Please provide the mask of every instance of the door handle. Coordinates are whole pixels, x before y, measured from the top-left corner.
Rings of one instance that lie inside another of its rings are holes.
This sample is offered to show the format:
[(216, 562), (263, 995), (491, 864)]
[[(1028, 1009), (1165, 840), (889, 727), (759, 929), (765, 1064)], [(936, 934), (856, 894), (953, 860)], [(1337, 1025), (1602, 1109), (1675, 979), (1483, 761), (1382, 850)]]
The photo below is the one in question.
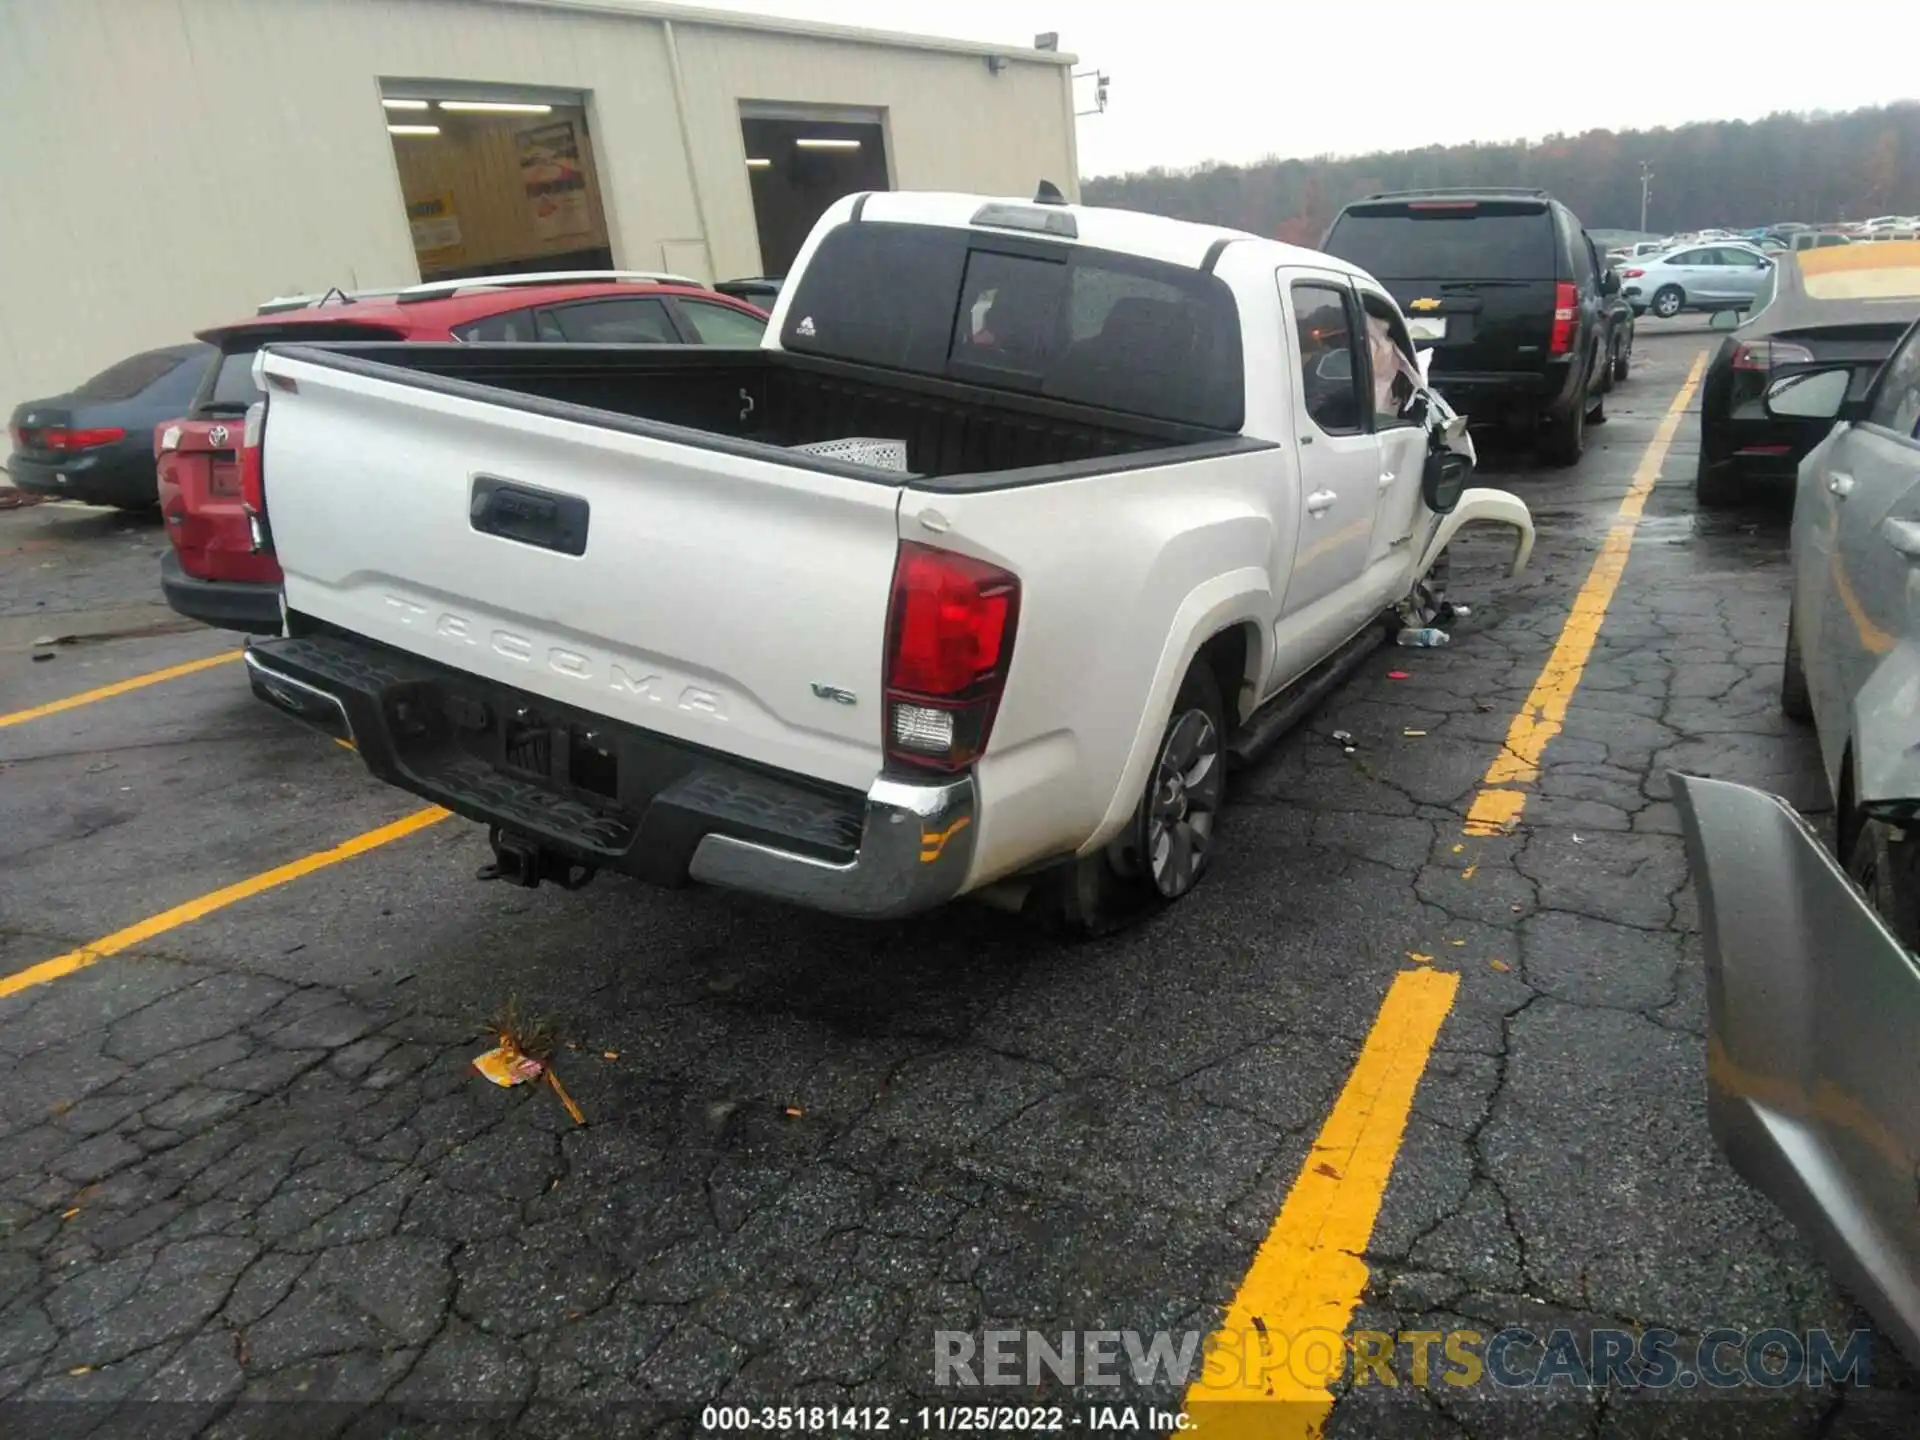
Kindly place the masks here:
[(1882, 533), (1887, 542), (1899, 553), (1910, 560), (1920, 561), (1920, 523), (1892, 518), (1883, 521)]
[(1324, 513), (1333, 506), (1338, 497), (1336, 492), (1329, 490), (1324, 490), (1310, 493), (1306, 500), (1306, 507), (1309, 513), (1316, 516)]
[(1828, 491), (1835, 496), (1844, 499), (1849, 495), (1854, 486), (1854, 479), (1851, 475), (1841, 472), (1829, 472), (1826, 484)]
[(1382, 473), (1379, 479), (1379, 489), (1384, 490), (1389, 489), (1395, 482), (1397, 478), (1396, 473), (1388, 471)]

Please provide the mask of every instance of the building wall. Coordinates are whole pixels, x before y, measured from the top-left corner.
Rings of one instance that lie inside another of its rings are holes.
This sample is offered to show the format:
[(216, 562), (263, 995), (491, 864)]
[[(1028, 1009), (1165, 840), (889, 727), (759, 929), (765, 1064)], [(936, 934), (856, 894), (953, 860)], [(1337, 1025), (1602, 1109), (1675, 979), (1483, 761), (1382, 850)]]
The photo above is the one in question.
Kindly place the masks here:
[[(1042, 173), (1075, 194), (1068, 76), (1059, 64), (1016, 58), (995, 76), (982, 56), (705, 24), (656, 14), (484, 0), (0, 0), (0, 167), (9, 197), (0, 211), (0, 408), (73, 385), (118, 357), (241, 315), (271, 295), (411, 282), (418, 274), (392, 145), (379, 101), (382, 78), (536, 87), (582, 91), (614, 261), (625, 268), (703, 269), (708, 277), (758, 273), (758, 251), (737, 108), (743, 98), (884, 107), (895, 186), (1028, 193)], [(685, 90), (688, 125), (684, 137), (675, 91)]]

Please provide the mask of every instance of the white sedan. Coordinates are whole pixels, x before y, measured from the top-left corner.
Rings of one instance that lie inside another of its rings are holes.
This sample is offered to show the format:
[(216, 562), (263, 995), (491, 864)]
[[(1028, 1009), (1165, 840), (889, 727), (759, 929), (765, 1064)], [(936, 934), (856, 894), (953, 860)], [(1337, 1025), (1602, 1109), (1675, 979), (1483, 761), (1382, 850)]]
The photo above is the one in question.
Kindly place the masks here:
[(1687, 310), (1749, 309), (1770, 278), (1774, 262), (1757, 247), (1744, 242), (1721, 242), (1689, 246), (1631, 264), (1622, 270), (1623, 293), (1637, 314), (1648, 312), (1665, 319)]

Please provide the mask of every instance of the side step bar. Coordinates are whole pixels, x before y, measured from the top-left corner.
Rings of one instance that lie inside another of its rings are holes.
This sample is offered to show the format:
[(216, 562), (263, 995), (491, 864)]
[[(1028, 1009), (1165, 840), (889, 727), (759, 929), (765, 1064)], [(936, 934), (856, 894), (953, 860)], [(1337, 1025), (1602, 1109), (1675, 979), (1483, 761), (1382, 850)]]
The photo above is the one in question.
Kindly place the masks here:
[(1231, 763), (1241, 767), (1254, 762), (1325, 700), (1361, 663), (1388, 639), (1389, 629), (1385, 618), (1372, 622), (1323, 661), (1265, 703), (1237, 731), (1226, 748)]

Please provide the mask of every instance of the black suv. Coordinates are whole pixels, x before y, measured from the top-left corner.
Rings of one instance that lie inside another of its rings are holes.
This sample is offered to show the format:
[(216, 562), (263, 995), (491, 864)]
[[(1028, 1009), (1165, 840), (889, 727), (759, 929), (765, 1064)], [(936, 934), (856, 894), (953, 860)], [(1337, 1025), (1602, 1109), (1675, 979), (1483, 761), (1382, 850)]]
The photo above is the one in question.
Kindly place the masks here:
[(1386, 286), (1406, 313), (1416, 345), (1432, 345), (1432, 380), (1452, 405), (1476, 420), (1501, 419), (1538, 429), (1541, 453), (1553, 463), (1574, 464), (1584, 451), (1586, 425), (1604, 420), (1604, 394), (1611, 381), (1605, 304), (1620, 287), (1574, 213), (1543, 190), (1488, 188), (1381, 193), (1346, 205), (1328, 231), (1321, 249), (1362, 267)]

